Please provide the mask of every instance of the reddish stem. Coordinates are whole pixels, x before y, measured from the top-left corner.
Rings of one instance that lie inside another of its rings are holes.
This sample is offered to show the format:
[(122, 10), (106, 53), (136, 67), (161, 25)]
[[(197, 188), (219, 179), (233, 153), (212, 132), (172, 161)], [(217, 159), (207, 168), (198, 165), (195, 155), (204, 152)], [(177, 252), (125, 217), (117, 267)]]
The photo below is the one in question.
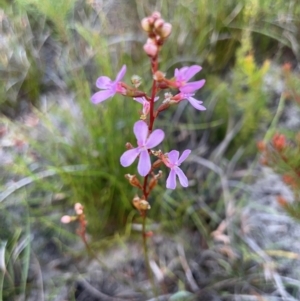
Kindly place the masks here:
[[(156, 80), (153, 79), (151, 95), (151, 98), (149, 99), (150, 105), (150, 110), (149, 114), (150, 118), (149, 119), (149, 123), (148, 128), (149, 134), (152, 132), (154, 123), (156, 117), (154, 113), (154, 101), (157, 91), (157, 89)], [(153, 76), (158, 69), (158, 56), (157, 56), (151, 60), (152, 72)], [(148, 176), (149, 175), (145, 176), (143, 186), (143, 193), (146, 200), (148, 199), (148, 195), (149, 193), (147, 190), (147, 186)]]

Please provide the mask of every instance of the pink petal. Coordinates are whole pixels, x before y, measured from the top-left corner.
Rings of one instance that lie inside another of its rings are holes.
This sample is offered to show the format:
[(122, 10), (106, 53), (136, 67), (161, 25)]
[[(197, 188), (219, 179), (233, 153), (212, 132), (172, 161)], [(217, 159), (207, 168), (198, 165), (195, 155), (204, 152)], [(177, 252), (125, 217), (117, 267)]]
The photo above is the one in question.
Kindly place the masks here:
[(137, 140), (138, 144), (138, 146), (144, 146), (146, 142), (148, 134), (148, 126), (144, 121), (140, 120), (135, 123), (134, 126), (133, 130)]
[(115, 82), (118, 82), (122, 80), (126, 72), (126, 65), (123, 65), (121, 69), (117, 75)]
[(179, 76), (180, 72), (178, 68), (176, 68), (174, 73), (174, 77), (177, 78)]
[(150, 103), (146, 101), (143, 103), (143, 114), (146, 115), (149, 113), (150, 109)]
[(173, 150), (168, 153), (168, 158), (169, 162), (173, 164), (177, 164), (177, 163), (179, 156), (179, 152), (177, 150)]
[(188, 149), (184, 151), (177, 162), (178, 166), (179, 165), (188, 157), (191, 152), (192, 151)]
[(134, 99), (134, 100), (142, 104), (144, 103), (145, 99), (144, 97), (137, 97), (132, 99)]
[(159, 98), (159, 96), (154, 98), (154, 102), (156, 102)]
[(189, 81), (195, 74), (201, 71), (202, 67), (197, 65), (193, 65), (192, 67), (191, 65), (185, 73), (184, 81), (185, 79), (185, 81)]
[(155, 147), (163, 141), (165, 135), (163, 131), (159, 129), (158, 129), (154, 131), (153, 131), (148, 138), (146, 143), (145, 146), (149, 149)]
[(206, 81), (204, 79), (199, 81), (188, 83), (179, 89), (182, 93), (193, 93), (197, 90), (203, 87)]
[(98, 78), (96, 82), (96, 86), (100, 89), (107, 89), (112, 83), (111, 79), (108, 77), (106, 76), (102, 76)]
[(180, 183), (183, 187), (188, 187), (188, 180), (184, 173), (183, 172), (179, 167), (175, 167), (175, 171), (179, 179)]
[(127, 167), (131, 165), (135, 160), (139, 154), (140, 152), (138, 148), (133, 148), (135, 149), (126, 150), (128, 151), (124, 152), (120, 159), (120, 162), (123, 167)]
[(180, 82), (180, 85), (182, 81), (185, 81), (185, 73), (188, 69), (188, 67), (182, 67), (182, 68), (178, 70), (177, 68), (175, 71), (175, 76), (176, 80)]
[(176, 187), (176, 174), (174, 170), (172, 168), (167, 179), (166, 186), (169, 189), (175, 189)]
[(115, 94), (115, 92), (111, 90), (103, 90), (98, 92), (93, 95), (92, 94), (91, 101), (95, 104), (97, 104), (111, 97)]
[(193, 107), (198, 110), (202, 111), (206, 110), (206, 108), (200, 104), (204, 103), (201, 101), (199, 101), (192, 97), (188, 97), (188, 100)]
[(185, 82), (185, 73), (188, 71), (189, 67), (185, 66), (186, 67), (183, 67), (179, 70), (178, 75), (181, 76), (181, 80), (184, 80)]
[(138, 171), (141, 176), (145, 176), (150, 172), (151, 168), (151, 163), (150, 156), (147, 150), (143, 150), (142, 152), (141, 150), (138, 166)]

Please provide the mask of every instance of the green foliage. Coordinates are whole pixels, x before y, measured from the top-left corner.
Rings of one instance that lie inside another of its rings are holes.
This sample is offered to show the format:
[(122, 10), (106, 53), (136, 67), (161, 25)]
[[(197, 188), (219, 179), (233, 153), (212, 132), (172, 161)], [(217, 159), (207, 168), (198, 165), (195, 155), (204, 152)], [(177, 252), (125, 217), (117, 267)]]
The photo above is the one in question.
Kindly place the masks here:
[(267, 106), (270, 95), (269, 94), (265, 87), (264, 78), (269, 68), (270, 62), (266, 60), (262, 66), (258, 66), (255, 62), (254, 57), (251, 53), (251, 45), (249, 39), (249, 35), (242, 40), (242, 46), (237, 53), (236, 64), (232, 76), (232, 82), (228, 96), (229, 109), (234, 116), (239, 120), (241, 120), (241, 129), (233, 140), (231, 147), (234, 151), (242, 145), (247, 145), (250, 153), (255, 151), (255, 135), (259, 129), (265, 129), (271, 120), (271, 116), (269, 108)]
[(39, 14), (45, 17), (53, 23), (54, 27), (58, 32), (59, 37), (66, 41), (67, 37), (68, 18), (76, 2), (75, 0), (67, 0), (63, 1), (55, 0), (45, 0), (41, 1), (35, 0), (16, 0), (18, 7), (26, 11), (30, 10), (32, 14)]
[(255, 61), (249, 32), (245, 32), (240, 47), (237, 52), (236, 61), (235, 65), (231, 72), (228, 79), (222, 80), (215, 76), (209, 77), (207, 88), (212, 89), (216, 87), (213, 97), (217, 99), (213, 115), (215, 120), (223, 120), (223, 124), (215, 129), (212, 133), (210, 140), (212, 144), (227, 138), (227, 156), (232, 157), (240, 147), (245, 148), (244, 156), (256, 153), (255, 138), (259, 130), (265, 130), (271, 121), (270, 104), (270, 93), (266, 90), (264, 78), (269, 69), (270, 62), (266, 60), (261, 67)]
[(9, 115), (15, 115), (14, 112), (18, 110), (22, 102), (27, 101), (36, 104), (39, 97), (42, 73), (41, 66), (38, 65), (38, 48), (40, 47), (39, 43), (34, 43), (29, 20), (28, 21), (27, 14), (23, 15), (16, 14), (12, 20), (13, 11), (8, 8), (7, 14), (3, 12), (0, 22), (0, 33), (1, 37), (0, 47), (1, 51), (0, 62), (0, 110), (5, 112)]

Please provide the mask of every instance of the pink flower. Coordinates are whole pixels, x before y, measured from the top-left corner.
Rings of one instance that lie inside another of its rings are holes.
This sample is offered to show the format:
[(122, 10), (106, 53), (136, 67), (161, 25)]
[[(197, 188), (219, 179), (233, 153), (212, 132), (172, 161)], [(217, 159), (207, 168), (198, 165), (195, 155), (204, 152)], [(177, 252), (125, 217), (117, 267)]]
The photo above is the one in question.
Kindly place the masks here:
[[(145, 114), (145, 116), (149, 113), (150, 109), (150, 102), (144, 97), (135, 97), (137, 98), (132, 98), (136, 101), (142, 104), (143, 105), (143, 109), (142, 112), (144, 116)], [(156, 102), (159, 98), (160, 97), (155, 97), (154, 102)]]
[(126, 72), (126, 65), (123, 65), (123, 66), (117, 75), (116, 79), (113, 81), (108, 77), (106, 76), (102, 76), (98, 78), (96, 82), (96, 86), (100, 89), (104, 89), (103, 90), (96, 93), (91, 97), (91, 101), (95, 104), (97, 104), (113, 96), (117, 93), (125, 95), (126, 93), (126, 89), (121, 85), (121, 81), (124, 76)]
[(185, 150), (182, 154), (180, 158), (179, 157), (179, 153), (177, 150), (173, 150), (168, 153), (167, 154), (167, 158), (163, 158), (163, 163), (164, 161), (165, 165), (171, 169), (170, 173), (167, 179), (166, 187), (169, 189), (175, 189), (176, 187), (176, 176), (177, 174), (180, 184), (184, 187), (188, 187), (188, 180), (184, 173), (183, 172), (179, 167), (184, 160), (188, 157), (191, 152), (191, 150)]
[(184, 67), (180, 69), (175, 68), (175, 78), (176, 82), (175, 82), (178, 89), (183, 93), (182, 89), (184, 86), (185, 90), (185, 93), (191, 93), (203, 87), (205, 83), (205, 80), (202, 80), (188, 83), (189, 80), (197, 73), (201, 71), (202, 67), (197, 65), (195, 65), (188, 67)]
[[(177, 103), (183, 100), (187, 99), (192, 106), (196, 109), (202, 111), (206, 110), (206, 109), (202, 104), (203, 102), (192, 97), (195, 94), (191, 93), (184, 93), (182, 92), (172, 97), (171, 100), (175, 101)], [(182, 89), (185, 90), (185, 88)]]
[(131, 165), (139, 155), (138, 171), (141, 176), (146, 176), (150, 172), (151, 168), (151, 162), (149, 153), (148, 149), (155, 147), (163, 141), (164, 137), (164, 133), (162, 130), (158, 129), (154, 131), (148, 136), (148, 126), (145, 122), (140, 120), (135, 123), (133, 129), (135, 135), (137, 140), (138, 147), (129, 150), (125, 152), (120, 158), (120, 162), (123, 167), (127, 167)]

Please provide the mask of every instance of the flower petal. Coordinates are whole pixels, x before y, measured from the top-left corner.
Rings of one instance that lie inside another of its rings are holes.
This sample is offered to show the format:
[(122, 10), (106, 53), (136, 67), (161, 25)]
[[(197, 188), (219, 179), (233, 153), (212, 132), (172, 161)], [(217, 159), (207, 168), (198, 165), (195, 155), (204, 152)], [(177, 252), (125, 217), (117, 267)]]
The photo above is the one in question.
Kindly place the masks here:
[(144, 97), (137, 97), (132, 99), (134, 99), (134, 100), (142, 104), (144, 103), (145, 99)]
[(138, 146), (144, 146), (146, 142), (148, 134), (148, 126), (145, 121), (140, 120), (140, 121), (135, 122), (133, 130), (137, 140), (138, 144)]
[(163, 131), (159, 129), (156, 129), (156, 130), (152, 132), (148, 138), (146, 143), (145, 146), (149, 149), (155, 147), (163, 141), (165, 135)]
[(145, 176), (150, 172), (151, 168), (151, 163), (150, 156), (147, 150), (144, 150), (140, 152), (140, 156), (138, 166), (138, 171), (141, 176)]
[(179, 156), (179, 152), (177, 150), (173, 150), (169, 152), (168, 155), (168, 161), (173, 164), (177, 164), (177, 163)]
[(98, 78), (96, 82), (96, 86), (100, 89), (108, 89), (112, 83), (112, 81), (109, 77), (105, 76), (102, 76)]
[(118, 82), (122, 80), (126, 72), (126, 65), (123, 65), (121, 69), (117, 75), (116, 80), (113, 82)]
[(187, 71), (186, 69), (184, 80), (186, 81), (189, 81), (194, 75), (202, 70), (202, 67), (198, 65), (193, 65), (189, 67)]
[(178, 75), (179, 77), (180, 72), (178, 68), (176, 68), (174, 74), (174, 76), (177, 80)]
[(98, 92), (93, 95), (92, 94), (91, 101), (95, 104), (97, 104), (111, 97), (115, 94), (115, 92), (111, 90), (103, 90)]
[(176, 167), (174, 168), (177, 175), (179, 179), (180, 183), (183, 187), (188, 187), (188, 180), (186, 176), (183, 172), (179, 167)]
[(178, 81), (178, 85), (180, 86), (183, 84), (181, 83), (185, 81), (185, 74), (189, 67), (183, 67), (179, 69), (176, 68), (175, 71), (175, 75), (174, 73), (177, 83)]
[(127, 167), (131, 165), (135, 160), (139, 154), (140, 153), (139, 148), (136, 148), (128, 150), (127, 151), (123, 153), (123, 154), (120, 158), (120, 163), (123, 167)]
[(189, 97), (187, 98), (191, 105), (196, 109), (202, 111), (206, 110), (206, 108), (200, 104), (204, 103), (201, 101), (199, 101), (192, 97)]
[(184, 151), (177, 162), (178, 166), (179, 165), (188, 157), (191, 152), (192, 151), (188, 149)]
[(179, 90), (183, 93), (192, 93), (199, 89), (203, 87), (206, 81), (204, 79), (199, 81), (188, 83), (182, 87), (179, 88)]
[(166, 186), (169, 189), (175, 189), (176, 187), (176, 174), (174, 170), (172, 168), (167, 179)]

